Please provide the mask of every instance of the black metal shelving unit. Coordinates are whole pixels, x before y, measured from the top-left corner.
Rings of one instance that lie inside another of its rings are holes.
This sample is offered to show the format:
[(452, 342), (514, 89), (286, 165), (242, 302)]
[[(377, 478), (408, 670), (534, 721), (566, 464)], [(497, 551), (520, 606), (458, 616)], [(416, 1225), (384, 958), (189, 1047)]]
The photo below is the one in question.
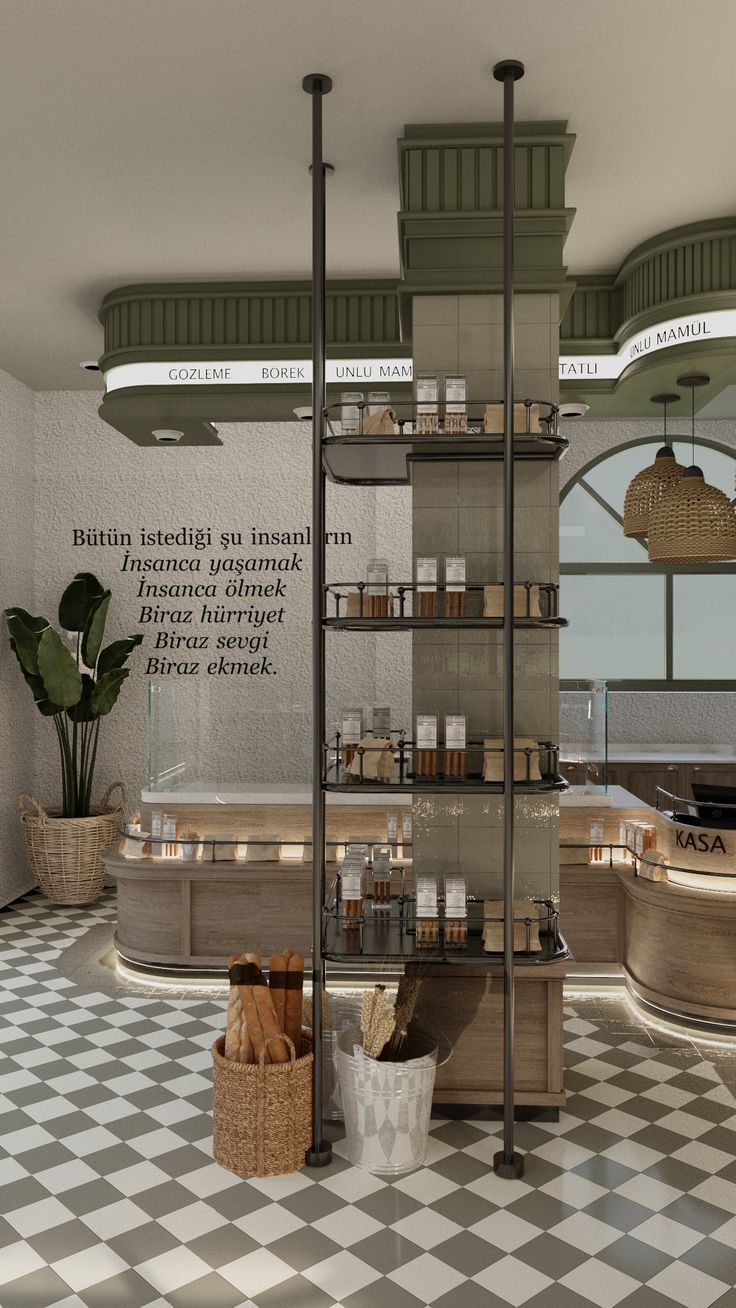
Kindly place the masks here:
[[(515, 951), (514, 884), (514, 803), (516, 796), (558, 792), (567, 784), (557, 773), (537, 781), (514, 781), (514, 633), (516, 628), (556, 628), (565, 625), (555, 606), (545, 617), (515, 615), (514, 572), (514, 461), (559, 459), (568, 443), (558, 432), (556, 405), (527, 401), (527, 431), (514, 431), (513, 293), (514, 84), (523, 74), (523, 65), (506, 60), (492, 71), (504, 88), (504, 434), (487, 434), (468, 413), (467, 430), (449, 433), (440, 419), (434, 434), (415, 433), (413, 417), (400, 417), (414, 406), (397, 400), (399, 435), (364, 433), (362, 410), (358, 433), (335, 434), (325, 388), (325, 178), (328, 168), (322, 155), (322, 102), (333, 86), (326, 74), (309, 75), (302, 84), (312, 98), (312, 364), (313, 495), (312, 499), (313, 807), (313, 960), (312, 967), (314, 1056), (313, 1141), (306, 1160), (310, 1166), (325, 1166), (331, 1159), (330, 1145), (323, 1139), (322, 1006), (327, 961), (356, 964), (418, 961), (503, 967), (504, 984), (504, 1146), (493, 1162), (497, 1175), (509, 1178), (523, 1175), (523, 1159), (514, 1149), (514, 969), (564, 958), (568, 953), (555, 919), (541, 952)], [(328, 631), (408, 631), (446, 627), (500, 629), (503, 636), (503, 783), (486, 783), (479, 776), (461, 780), (406, 776), (399, 782), (348, 782), (326, 765), (325, 638)], [(418, 462), (495, 460), (503, 463), (503, 617), (340, 616), (327, 614), (325, 568), (325, 481), (354, 486), (408, 486)], [(439, 793), (504, 795), (503, 864), (504, 883), (503, 954), (485, 952), (481, 934), (469, 932), (465, 948), (447, 948), (441, 929), (436, 949), (419, 948), (405, 921), (365, 921), (357, 932), (345, 930), (326, 895), (325, 794), (366, 794), (428, 794)], [(529, 430), (532, 403), (546, 404), (540, 431)]]

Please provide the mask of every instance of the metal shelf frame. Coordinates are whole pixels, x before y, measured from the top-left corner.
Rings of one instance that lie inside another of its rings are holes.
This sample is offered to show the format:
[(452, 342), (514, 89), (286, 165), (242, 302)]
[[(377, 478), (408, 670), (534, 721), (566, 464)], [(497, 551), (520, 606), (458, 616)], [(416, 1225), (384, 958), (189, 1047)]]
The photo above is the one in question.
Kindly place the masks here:
[[(312, 903), (313, 958), (312, 962), (314, 1051), (312, 1143), (305, 1160), (312, 1167), (326, 1166), (331, 1160), (331, 1149), (323, 1134), (322, 1036), (322, 1001), (326, 978), (323, 912), (326, 901), (325, 798), (327, 789), (354, 789), (350, 785), (329, 787), (323, 777), (323, 743), (325, 739), (325, 480), (354, 485), (410, 485), (413, 464), (418, 461), (496, 459), (503, 464), (503, 618), (499, 620), (503, 633), (503, 787), (494, 788), (503, 794), (503, 974), (504, 994), (503, 1051), (503, 1144), (493, 1163), (495, 1173), (504, 1179), (523, 1176), (523, 1158), (514, 1148), (514, 1002), (515, 998), (514, 901), (514, 799), (520, 788), (514, 783), (514, 645), (515, 635), (514, 558), (514, 459), (557, 459), (568, 443), (556, 433), (556, 406), (553, 429), (545, 433), (514, 433), (514, 84), (525, 72), (519, 61), (507, 60), (494, 66), (493, 77), (503, 85), (504, 114), (503, 179), (503, 436), (476, 433), (387, 436), (326, 434), (325, 337), (325, 177), (329, 167), (323, 159), (323, 97), (332, 90), (332, 79), (321, 73), (305, 76), (302, 86), (312, 99), (312, 667), (313, 678), (312, 819), (313, 876)], [(417, 791), (431, 792), (432, 781), (417, 785)], [(461, 792), (474, 787), (459, 783), (452, 788)], [(478, 783), (477, 790), (488, 794), (492, 787)]]

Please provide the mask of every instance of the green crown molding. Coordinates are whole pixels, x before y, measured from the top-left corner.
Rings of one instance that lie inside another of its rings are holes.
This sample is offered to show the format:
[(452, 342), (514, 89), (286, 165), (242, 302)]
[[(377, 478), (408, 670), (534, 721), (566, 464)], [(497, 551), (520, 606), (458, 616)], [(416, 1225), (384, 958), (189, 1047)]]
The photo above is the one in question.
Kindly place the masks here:
[[(407, 125), (398, 144), (400, 204), (398, 223), (402, 280), (400, 290), (403, 333), (408, 334), (411, 298), (417, 294), (498, 292), (503, 285), (503, 128), (501, 123), (446, 125)], [(563, 248), (575, 211), (565, 207), (565, 172), (575, 140), (563, 122), (517, 124), (515, 130), (515, 208), (516, 285), (519, 291), (558, 291), (566, 304), (572, 289), (563, 261)]]
[[(227, 351), (230, 358), (253, 358), (267, 349), (271, 358), (308, 354), (311, 336), (311, 285), (308, 281), (271, 282), (171, 284), (150, 284), (125, 286), (106, 294), (98, 314), (104, 328), (104, 353), (100, 363), (103, 370), (119, 363), (166, 357), (175, 349), (178, 358), (214, 358)], [(326, 302), (326, 335), (329, 348), (368, 353), (408, 354), (408, 348), (401, 343), (396, 282), (390, 281), (353, 280), (328, 282)]]
[(736, 303), (736, 216), (700, 222), (669, 230), (639, 245), (627, 256), (617, 274), (577, 277), (576, 287), (561, 323), (560, 334), (567, 353), (583, 352), (605, 339), (617, 342), (665, 318), (709, 309), (734, 307)]

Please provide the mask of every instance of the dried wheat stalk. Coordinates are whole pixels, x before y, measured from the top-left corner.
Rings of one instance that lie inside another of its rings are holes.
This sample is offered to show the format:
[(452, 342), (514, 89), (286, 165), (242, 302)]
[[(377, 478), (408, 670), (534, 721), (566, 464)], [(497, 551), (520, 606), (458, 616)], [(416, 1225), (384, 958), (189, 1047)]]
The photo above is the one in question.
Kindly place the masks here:
[(403, 976), (399, 985), (395, 1006), (395, 1028), (389, 1043), (389, 1049), (392, 1054), (399, 1054), (406, 1040), (409, 1026), (414, 1016), (422, 986), (422, 979), (415, 972)]
[[(313, 1030), (313, 1003), (312, 994), (304, 996), (303, 1007), (303, 1025), (306, 1030)], [(329, 994), (323, 989), (322, 996), (322, 1027), (323, 1031), (328, 1031), (331, 1026), (329, 1003)]]
[(395, 1024), (395, 1009), (388, 1004), (384, 985), (377, 984), (373, 991), (365, 995), (362, 1002), (361, 1025), (364, 1052), (370, 1057), (378, 1058), (394, 1032)]

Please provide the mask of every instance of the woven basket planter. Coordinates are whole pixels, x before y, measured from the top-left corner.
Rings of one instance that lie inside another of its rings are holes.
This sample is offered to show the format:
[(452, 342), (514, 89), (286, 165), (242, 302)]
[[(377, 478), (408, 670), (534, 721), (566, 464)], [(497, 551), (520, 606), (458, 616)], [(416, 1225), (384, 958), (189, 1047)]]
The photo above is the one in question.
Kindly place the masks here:
[[(105, 870), (100, 855), (113, 844), (118, 837), (126, 802), (126, 794), (121, 782), (117, 782), (108, 788), (92, 816), (84, 818), (66, 818), (59, 815), (59, 809), (45, 810), (37, 800), (27, 795), (19, 795), (17, 803), (22, 822), (28, 858), (39, 887), (51, 902), (62, 905), (78, 905), (94, 901), (102, 890)], [(117, 789), (121, 794), (115, 808), (109, 807), (112, 795)]]
[(303, 1169), (312, 1134), (312, 1072), (313, 1058), (311, 1041), (303, 1034), (301, 1053), (297, 1058), (292, 1041), (283, 1036), (290, 1050), (290, 1062), (277, 1064), (244, 1064), (224, 1058), (225, 1036), (220, 1037), (212, 1047), (213, 1067), (213, 1151), (215, 1160), (224, 1168), (239, 1175), (276, 1176)]

